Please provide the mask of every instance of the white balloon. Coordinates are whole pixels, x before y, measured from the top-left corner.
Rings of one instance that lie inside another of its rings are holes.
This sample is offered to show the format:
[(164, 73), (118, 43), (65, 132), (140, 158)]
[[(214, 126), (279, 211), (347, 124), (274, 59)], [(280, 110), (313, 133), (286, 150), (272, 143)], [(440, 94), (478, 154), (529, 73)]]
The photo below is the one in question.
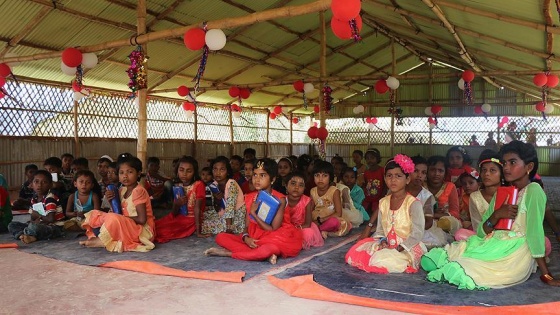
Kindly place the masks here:
[(82, 66), (85, 68), (91, 68), (95, 67), (98, 63), (98, 58), (96, 54), (94, 53), (86, 53), (82, 54)]
[(65, 63), (61, 61), (61, 69), (63, 73), (69, 76), (75, 76), (76, 74), (77, 68), (75, 67), (69, 67), (64, 64)]
[(359, 110), (357, 106), (352, 109), (353, 113), (354, 114), (358, 114), (359, 112)]
[(356, 107), (358, 111), (358, 113), (363, 113), (365, 111), (365, 107), (363, 105), (359, 105)]
[(139, 97), (136, 97), (134, 100), (134, 104), (137, 106), (141, 105), (140, 104), (140, 100)]
[(85, 97), (85, 95), (80, 92), (75, 91), (73, 95), (74, 102), (75, 101), (79, 101)]
[(193, 117), (194, 115), (194, 111), (190, 110), (186, 110), (188, 111), (185, 111), (186, 115), (186, 118), (189, 119)]
[(281, 102), (276, 105), (280, 106), (282, 106), (286, 105), (282, 102)]
[(394, 90), (399, 89), (397, 88), (401, 85), (400, 84), (399, 80), (391, 76), (386, 79), (386, 83), (388, 87)]
[(241, 116), (241, 112), (239, 111), (233, 111), (232, 114), (233, 117), (238, 118)]
[(375, 128), (375, 124), (368, 124), (369, 131), (370, 130), (374, 130)]
[[(9, 52), (4, 55), (4, 58), (7, 58), (18, 57), (18, 55), (14, 53), (10, 52)], [(12, 68), (13, 68), (19, 65), (21, 63), (19, 62), (11, 62), (6, 64)]]
[(548, 104), (545, 106), (544, 113), (548, 114), (551, 114), (554, 110), (554, 106), (550, 104)]
[(427, 116), (431, 116), (432, 114), (431, 107), (426, 107), (425, 109), (425, 113)]
[(459, 79), (458, 83), (458, 87), (460, 90), (464, 90), (465, 87), (464, 86), (465, 83), (463, 79), (461, 79), (463, 78)]
[(488, 113), (490, 112), (492, 107), (491, 106), (491, 105), (486, 103), (482, 105), (481, 108), (484, 113)]
[(435, 128), (437, 126), (435, 124), (431, 123), (429, 125), (429, 129), (431, 130)]
[(210, 50), (219, 50), (223, 48), (225, 46), (226, 42), (226, 36), (224, 32), (220, 29), (211, 29), (206, 32), (205, 39), (206, 44)]
[(306, 93), (310, 93), (314, 91), (314, 87), (312, 83), (305, 83), (304, 86), (304, 92)]

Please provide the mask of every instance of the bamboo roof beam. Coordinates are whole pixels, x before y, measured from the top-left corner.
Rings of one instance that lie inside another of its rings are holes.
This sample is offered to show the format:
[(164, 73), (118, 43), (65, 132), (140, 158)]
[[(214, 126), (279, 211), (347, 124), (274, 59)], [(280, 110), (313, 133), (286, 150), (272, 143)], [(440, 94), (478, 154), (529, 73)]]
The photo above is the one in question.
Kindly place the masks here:
[[(458, 34), (454, 25), (451, 24), (440, 7), (435, 4), (432, 0), (422, 0), (432, 11), (436, 15), (451, 34), (458, 44), (460, 56), (467, 62), (474, 71), (478, 72), (482, 72), (482, 69), (477, 65), (475, 61), (471, 56)], [(499, 87), (499, 85), (490, 78), (483, 75), (484, 80), (495, 86)]]
[(560, 29), (555, 26), (551, 24), (541, 24), (533, 22), (527, 20), (523, 20), (519, 18), (507, 16), (491, 12), (474, 8), (460, 4), (455, 2), (451, 2), (446, 0), (436, 0), (437, 4), (441, 6), (452, 8), (460, 11), (486, 17), (493, 20), (497, 20), (523, 26), (530, 28), (547, 32), (555, 34), (560, 34)]
[(2, 57), (12, 48), (17, 46), (20, 41), (35, 29), (35, 28), (54, 8), (44, 7), (33, 17), (33, 19), (26, 24), (23, 29), (22, 29), (12, 38), (8, 42), (6, 46), (0, 53), (0, 57)]
[[(136, 4), (121, 0), (104, 0), (107, 2), (126, 8), (133, 10), (131, 11), (136, 11)], [(178, 25), (184, 25), (179, 21), (174, 19), (169, 17), (170, 16), (166, 16), (162, 19)], [(147, 15), (150, 15), (156, 17), (161, 14), (161, 13), (148, 9), (146, 11)]]
[[(284, 7), (275, 9), (267, 10), (244, 16), (211, 21), (207, 22), (207, 27), (211, 29), (214, 28), (227, 29), (284, 17), (298, 16), (325, 10), (329, 8), (331, 0), (318, 0), (313, 2), (301, 5)], [(185, 26), (147, 33), (134, 38), (120, 39), (94, 45), (82, 46), (77, 49), (84, 53), (120, 47), (130, 46), (133, 39), (134, 45), (147, 43), (153, 41), (181, 37), (189, 29), (195, 27), (200, 27), (200, 24), (192, 24), (194, 25)], [(53, 58), (57, 58), (61, 56), (62, 50), (57, 52), (43, 53), (31, 55), (8, 58), (1, 58), (0, 62), (20, 62)]]
[[(554, 61), (560, 61), (560, 58), (554, 56), (550, 56), (544, 53), (535, 51), (528, 48), (517, 45), (503, 40), (495, 37), (490, 36), (467, 29), (456, 26), (454, 26), (454, 31), (470, 36), (486, 40), (508, 48), (529, 54), (535, 56), (542, 58), (548, 58)], [(425, 21), (434, 25), (441, 26), (441, 21), (434, 19), (409, 11), (405, 10), (401, 8), (397, 8), (390, 6), (386, 5), (378, 0), (366, 0), (370, 3), (378, 7), (384, 8), (390, 10), (400, 13), (405, 14), (417, 19)]]
[(155, 25), (158, 22), (164, 19), (180, 5), (186, 0), (177, 0), (173, 3), (162, 12), (161, 12), (150, 22), (146, 25), (147, 29), (149, 29)]
[[(551, 1), (549, 0), (543, 0), (543, 14), (546, 21), (546, 26), (545, 30), (547, 39), (546, 46), (546, 52), (549, 56), (554, 54), (553, 53), (553, 36), (552, 32), (548, 31), (549, 29), (554, 27), (551, 14), (550, 11), (550, 7)], [(545, 69), (550, 70), (552, 66), (551, 60), (549, 58), (545, 58), (544, 61), (545, 65)]]
[[(389, 101), (365, 102), (348, 102), (344, 101), (346, 102), (335, 105), (338, 107), (354, 107), (358, 105), (378, 107), (389, 107), (390, 103)], [(413, 101), (403, 101), (398, 103), (399, 106), (416, 107), (426, 107), (426, 104), (428, 104), (428, 100), (428, 99), (411, 102)], [(448, 102), (452, 102), (446, 104), (440, 100), (434, 100), (434, 103), (441, 104), (446, 108), (453, 107), (465, 107), (465, 104), (456, 99), (450, 100)], [(529, 105), (534, 105), (538, 100), (533, 101), (526, 101), (514, 102), (512, 103), (520, 106)], [(512, 102), (505, 102), (488, 103), (492, 106), (511, 106)], [(552, 99), (548, 102), (560, 102), (560, 99)], [(482, 102), (475, 102), (472, 107), (474, 108), (475, 105), (482, 105)]]

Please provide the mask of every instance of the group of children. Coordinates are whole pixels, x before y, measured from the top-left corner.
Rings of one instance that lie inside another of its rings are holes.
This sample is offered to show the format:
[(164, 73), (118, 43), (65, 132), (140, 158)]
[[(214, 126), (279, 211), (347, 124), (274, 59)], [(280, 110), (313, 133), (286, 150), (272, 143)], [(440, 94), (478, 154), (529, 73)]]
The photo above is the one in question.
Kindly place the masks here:
[[(353, 152), (354, 167), (349, 167), (338, 155), (328, 162), (305, 155), (282, 158), (277, 162), (269, 158), (255, 159), (255, 149), (245, 149), (244, 158), (219, 156), (209, 161), (209, 166), (201, 169), (194, 157), (184, 156), (174, 161), (174, 173), (171, 179), (159, 174), (159, 159), (148, 158), (148, 174), (141, 185), (142, 162), (129, 154), (122, 154), (116, 163), (106, 156), (98, 160), (99, 183), (88, 169), (73, 168), (73, 190), (66, 181), (60, 159), (50, 158), (45, 161), (45, 171), (26, 166), (27, 179), (17, 204), (25, 204), (25, 198), (31, 196), (30, 205), (31, 221), (27, 223), (11, 222), (7, 228), (13, 236), (27, 243), (61, 236), (64, 229), (84, 229), (88, 239), (79, 243), (88, 247), (102, 247), (115, 252), (152, 250), (155, 245), (195, 234), (199, 237), (215, 236), (217, 245), (203, 252), (209, 256), (225, 256), (245, 260), (267, 260), (274, 264), (279, 257), (294, 257), (303, 249), (322, 246), (326, 238), (343, 236), (367, 221), (357, 243), (347, 253), (345, 259), (349, 265), (373, 273), (416, 272), (422, 267), (428, 272), (428, 280), (435, 282), (447, 281), (462, 288), (477, 289), (505, 287), (525, 281), (538, 265), (543, 282), (552, 285), (560, 284), (548, 271), (545, 260), (545, 239), (543, 225), (546, 209), (546, 197), (540, 185), (533, 182), (538, 168), (538, 159), (534, 147), (514, 140), (497, 152), (486, 149), (479, 158), (479, 171), (472, 167), (468, 153), (460, 146), (452, 147), (445, 156), (433, 156), (427, 159), (399, 154), (380, 167), (381, 155), (378, 149)], [(257, 214), (261, 206), (259, 193), (265, 191), (278, 201), (278, 208), (271, 220), (265, 220)], [(514, 186), (518, 191), (517, 201), (500, 198), (499, 188), (506, 185)], [(171, 213), (157, 220), (153, 216), (152, 203), (170, 207)], [(499, 219), (515, 219), (510, 230), (496, 229)]]

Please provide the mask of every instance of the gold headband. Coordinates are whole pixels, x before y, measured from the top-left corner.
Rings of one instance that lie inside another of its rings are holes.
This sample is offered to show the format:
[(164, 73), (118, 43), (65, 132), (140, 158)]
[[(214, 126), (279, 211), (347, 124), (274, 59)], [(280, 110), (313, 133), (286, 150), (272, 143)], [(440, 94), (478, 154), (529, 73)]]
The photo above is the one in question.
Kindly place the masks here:
[(489, 162), (492, 162), (497, 164), (501, 166), (502, 168), (503, 166), (502, 162), (498, 159), (494, 158), (489, 158), (491, 159), (486, 159), (479, 162), (479, 168), (480, 168), (482, 164)]
[(256, 165), (256, 168), (259, 169), (264, 170), (264, 162), (262, 161), (258, 161)]

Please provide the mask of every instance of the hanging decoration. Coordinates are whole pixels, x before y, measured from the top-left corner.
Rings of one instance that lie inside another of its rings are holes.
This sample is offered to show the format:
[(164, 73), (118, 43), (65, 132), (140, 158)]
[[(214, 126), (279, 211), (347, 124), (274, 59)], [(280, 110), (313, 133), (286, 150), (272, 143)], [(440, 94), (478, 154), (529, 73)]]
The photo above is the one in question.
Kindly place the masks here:
[[(205, 45), (203, 48), (203, 51), (200, 63), (199, 62), (199, 67), (195, 76), (192, 82), (195, 82), (194, 89), (196, 95), (197, 93), (200, 85), (200, 81), (202, 78), (204, 74), (208, 56), (208, 52), (209, 52), (208, 46)], [(206, 29), (206, 24), (205, 27)]]
[(300, 122), (300, 118), (296, 117), (293, 117), (292, 119), (292, 123), (294, 124), (298, 124)]
[(503, 116), (501, 120), (498, 125), (499, 129), (501, 129), (505, 127), (508, 123), (509, 122), (509, 118), (507, 116)]
[(388, 113), (395, 118), (395, 125), (400, 126), (404, 125), (404, 119), (402, 116), (403, 110), (399, 107), (395, 107), (396, 99), (395, 101), (395, 96), (396, 90), (400, 85), (400, 84), (399, 80), (391, 76), (386, 79), (386, 83), (387, 85), (390, 89), (390, 108), (388, 109)]
[(366, 116), (365, 121), (368, 125), (368, 129), (371, 130), (372, 130), (375, 128), (377, 128), (379, 130), (384, 131), (384, 130), (377, 126), (378, 119), (375, 117), (367, 117)]
[(362, 27), (362, 20), (359, 14), (361, 9), (361, 0), (333, 0), (331, 3), (331, 11), (333, 12), (333, 16), (331, 20), (331, 28), (336, 36), (342, 39), (348, 39), (352, 38), (355, 42), (359, 42), (362, 39), (359, 33)]
[(428, 119), (429, 129), (431, 130), (437, 127), (437, 119), (436, 119), (433, 117), (429, 117)]
[(387, 85), (387, 84), (386, 80), (382, 79), (379, 79), (375, 84), (375, 91), (380, 94), (385, 94), (390, 89)]
[(195, 104), (185, 101), (182, 105), (183, 109), (185, 110), (186, 116), (188, 119), (192, 118), (194, 115), (196, 108)]
[[(293, 83), (293, 85), (294, 89), (298, 92), (303, 93), (303, 105), (304, 109), (307, 109), (308, 105), (307, 99), (306, 96), (306, 82), (305, 84), (303, 80), (298, 80)], [(314, 89), (313, 85), (311, 83), (310, 86), (308, 85), (307, 89), (311, 91), (315, 90)]]
[(357, 105), (357, 106), (353, 108), (353, 113), (357, 115), (358, 114), (364, 113), (365, 109), (366, 108), (362, 105)]
[(361, 16), (358, 15), (354, 20), (344, 21), (338, 19), (334, 17), (331, 20), (331, 29), (334, 35), (339, 38), (343, 40), (353, 39), (358, 41), (361, 40), (359, 33), (362, 29), (363, 23)]
[(146, 73), (144, 65), (145, 57), (141, 45), (138, 45), (135, 50), (130, 53), (129, 58), (131, 64), (127, 72), (130, 79), (128, 85), (134, 95), (138, 90), (147, 88)]
[(559, 83), (559, 79), (557, 75), (550, 74), (550, 70), (545, 72), (536, 74), (533, 79), (533, 83), (538, 87), (541, 87), (541, 99), (543, 100), (536, 105), (537, 111), (540, 111), (545, 121), (546, 119), (547, 108), (551, 108), (548, 110), (550, 114), (553, 110), (553, 107), (547, 103), (549, 89), (555, 88)]
[(317, 105), (315, 105), (313, 109), (314, 113), (318, 114), (320, 111), (320, 107)]
[(249, 98), (251, 94), (251, 90), (248, 88), (240, 88), (236, 86), (231, 86), (228, 92), (231, 97), (237, 98), (238, 102), (239, 102), (239, 106), (242, 106), (242, 101), (243, 99), (247, 99)]
[(428, 115), (434, 122), (436, 126), (437, 124), (437, 117), (443, 109), (442, 106), (438, 105), (433, 105), (425, 108), (425, 114)]
[(322, 89), (322, 90), (324, 109), (327, 114), (329, 114), (331, 109), (332, 109), (332, 102), (333, 98), (331, 96), (332, 92), (332, 88), (326, 83), (325, 83)]
[(83, 56), (80, 50), (76, 49), (78, 48), (69, 47), (64, 50), (61, 55), (61, 58), (65, 65), (69, 67), (75, 67), (79, 66), (82, 62)]
[(240, 106), (236, 104), (231, 104), (230, 107), (232, 114), (233, 117), (238, 118), (242, 115), (241, 114), (242, 110)]
[(461, 77), (464, 82), (464, 98), (468, 106), (474, 105), (473, 104), (472, 89), (471, 84), (472, 80), (476, 77), (473, 71), (469, 70), (464, 70), (461, 76)]

